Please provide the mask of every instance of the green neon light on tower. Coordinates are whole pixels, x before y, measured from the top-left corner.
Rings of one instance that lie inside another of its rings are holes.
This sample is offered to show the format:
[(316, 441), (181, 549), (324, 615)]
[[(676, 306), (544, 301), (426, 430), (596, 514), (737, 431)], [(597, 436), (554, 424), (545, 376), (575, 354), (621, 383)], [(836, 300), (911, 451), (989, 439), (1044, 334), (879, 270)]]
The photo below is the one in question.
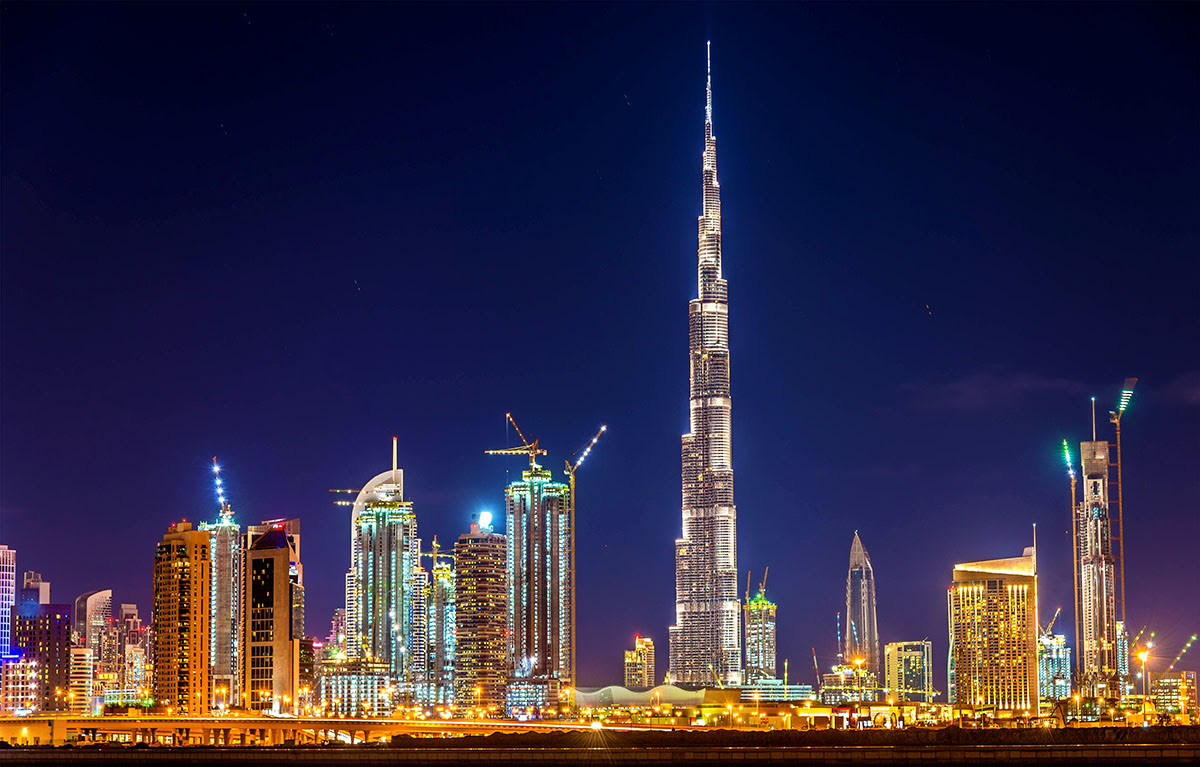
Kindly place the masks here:
[(1075, 472), (1072, 463), (1071, 455), (1067, 440), (1065, 438), (1062, 440), (1063, 454), (1068, 472), (1071, 478), (1075, 478)]

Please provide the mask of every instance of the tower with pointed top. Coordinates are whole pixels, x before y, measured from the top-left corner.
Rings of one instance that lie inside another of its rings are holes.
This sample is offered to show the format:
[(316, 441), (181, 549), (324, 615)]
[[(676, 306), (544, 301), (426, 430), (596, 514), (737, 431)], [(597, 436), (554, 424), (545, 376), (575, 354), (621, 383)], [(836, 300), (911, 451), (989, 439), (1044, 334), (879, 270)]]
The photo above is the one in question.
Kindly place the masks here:
[(722, 275), (721, 209), (712, 108), (711, 59), (709, 55), (702, 162), (702, 212), (698, 219), (697, 297), (689, 302), (689, 431), (682, 436), (682, 536), (675, 541), (676, 621), (669, 631), (671, 682), (700, 685), (741, 683), (740, 600), (737, 591), (737, 547), (731, 447), (731, 408), (727, 284)]
[(846, 583), (846, 615), (845, 656), (850, 664), (863, 658), (863, 668), (876, 674), (880, 673), (880, 649), (876, 618), (876, 594), (874, 573), (868, 552), (863, 545), (857, 531), (855, 531), (850, 552), (849, 568)]

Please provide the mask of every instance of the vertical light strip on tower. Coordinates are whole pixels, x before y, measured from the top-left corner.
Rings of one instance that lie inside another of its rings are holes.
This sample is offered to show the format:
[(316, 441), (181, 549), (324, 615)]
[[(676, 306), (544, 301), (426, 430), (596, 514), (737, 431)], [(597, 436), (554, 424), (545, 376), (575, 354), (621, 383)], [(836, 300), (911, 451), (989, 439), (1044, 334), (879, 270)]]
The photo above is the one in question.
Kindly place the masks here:
[(711, 59), (709, 55), (702, 163), (702, 213), (698, 219), (697, 297), (688, 306), (690, 383), (689, 430), (682, 438), (682, 536), (676, 540), (676, 622), (670, 629), (670, 677), (673, 682), (702, 685), (741, 683), (740, 601), (737, 592), (736, 511), (734, 503), (731, 439), (730, 353), (729, 349), (727, 283), (722, 276), (721, 207), (712, 112)]
[(209, 533), (210, 577), (210, 659), (216, 704), (227, 708), (239, 701), (240, 667), (241, 658), (239, 636), (242, 606), (242, 575), (241, 564), (243, 544), (239, 525), (235, 522), (218, 461), (214, 455), (212, 465), (214, 487), (219, 507), (218, 518), (215, 523), (200, 523), (199, 530)]

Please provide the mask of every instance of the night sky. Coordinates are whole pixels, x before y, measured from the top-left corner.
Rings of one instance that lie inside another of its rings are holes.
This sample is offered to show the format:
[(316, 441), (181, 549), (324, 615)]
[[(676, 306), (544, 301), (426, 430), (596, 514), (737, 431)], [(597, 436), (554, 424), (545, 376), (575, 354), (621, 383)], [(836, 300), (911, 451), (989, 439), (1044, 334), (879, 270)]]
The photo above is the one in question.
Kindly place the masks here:
[(481, 453), (514, 442), (504, 412), (544, 443), (555, 470), (605, 422), (610, 429), (579, 473), (579, 620), (581, 684), (620, 682), (621, 654), (637, 631), (655, 638), (661, 675), (674, 611), (673, 542), (680, 530), (680, 434), (687, 429), (687, 300), (694, 296), (704, 93), (704, 41), (710, 39), (730, 299), (740, 579), (769, 565), (768, 595), (779, 603), (779, 659), (790, 658), (791, 681), (812, 682), (810, 648), (831, 665), (851, 539), (857, 528), (875, 564), (881, 641), (933, 639), (937, 688), (945, 690), (946, 589), (954, 562), (1019, 555), (1039, 523), (1042, 621), (1064, 604), (1057, 628), (1070, 635), (1069, 489), (1058, 444), (1090, 437), (1089, 395), (1098, 397), (1101, 436), (1124, 376), (1141, 379), (1124, 424), (1129, 623), (1157, 630), (1163, 666), (1200, 623), (1196, 568), (1200, 509), (1200, 14), (1195, 4), (594, 5), (3, 4), (0, 367), (0, 541), (18, 549), (17, 569), (43, 572), (58, 602), (101, 587), (149, 612), (154, 544), (172, 521), (216, 518), (209, 463), (219, 455), (238, 521), (300, 516), (310, 633), (325, 636), (349, 559), (349, 519), (326, 489), (356, 487), (389, 466), (393, 433), (422, 536), (450, 543), (480, 510), (502, 511), (502, 488), (523, 462)]

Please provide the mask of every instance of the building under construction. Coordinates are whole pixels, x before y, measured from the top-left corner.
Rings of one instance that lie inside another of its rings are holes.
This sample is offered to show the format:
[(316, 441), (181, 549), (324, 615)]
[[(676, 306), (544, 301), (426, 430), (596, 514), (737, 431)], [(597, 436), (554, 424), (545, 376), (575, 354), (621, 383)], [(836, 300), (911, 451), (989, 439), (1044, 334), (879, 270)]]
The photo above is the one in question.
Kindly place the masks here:
[(1116, 443), (1098, 439), (1096, 435), (1095, 402), (1093, 397), (1092, 440), (1080, 443), (1081, 496), (1077, 499), (1076, 482), (1068, 451), (1067, 458), (1071, 478), (1072, 496), (1075, 603), (1077, 680), (1079, 688), (1086, 697), (1115, 699), (1124, 696), (1127, 670), (1127, 642), (1124, 636), (1125, 614), (1120, 425), (1122, 417), (1130, 401), (1137, 378), (1126, 379), (1116, 410), (1111, 412), (1109, 420), (1116, 426)]
[(747, 587), (744, 611), (745, 684), (752, 684), (764, 679), (775, 679), (777, 674), (776, 649), (776, 619), (777, 605), (765, 598), (766, 571), (755, 596), (751, 599), (749, 587), (749, 572), (747, 576)]

